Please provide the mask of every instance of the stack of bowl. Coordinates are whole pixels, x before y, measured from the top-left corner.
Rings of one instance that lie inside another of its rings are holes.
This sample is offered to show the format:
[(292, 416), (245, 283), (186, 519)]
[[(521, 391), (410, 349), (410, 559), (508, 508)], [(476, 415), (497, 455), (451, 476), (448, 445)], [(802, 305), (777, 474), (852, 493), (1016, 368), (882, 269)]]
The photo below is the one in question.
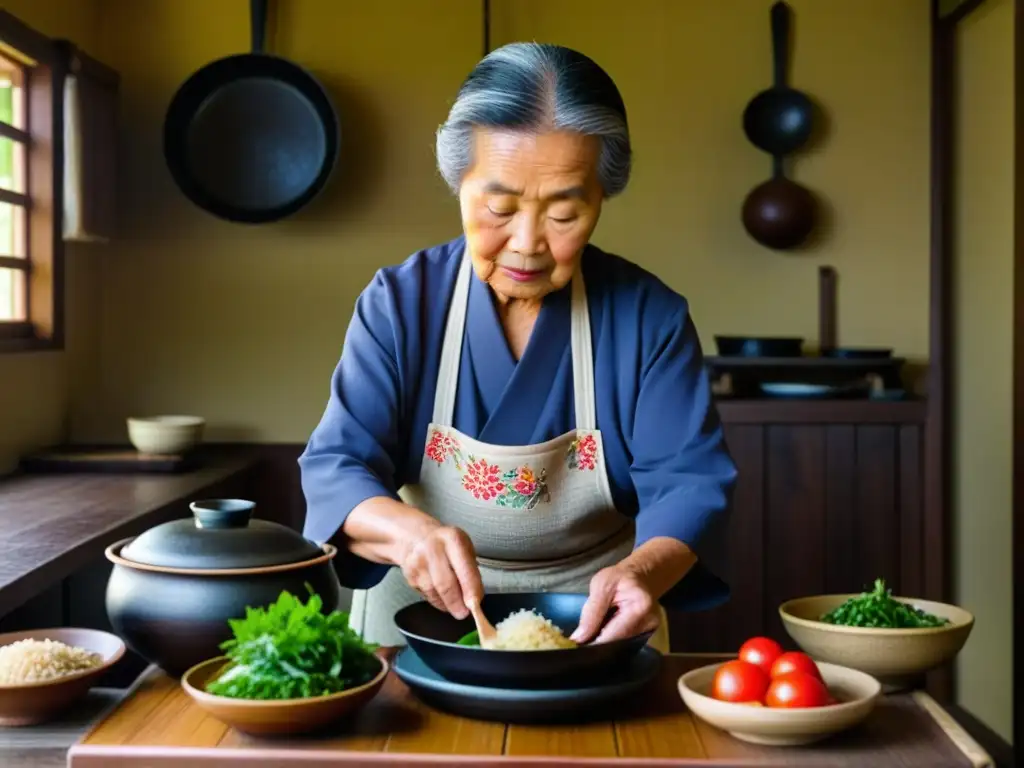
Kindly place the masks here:
[[(522, 723), (564, 721), (591, 717), (613, 706), (622, 706), (621, 698), (636, 694), (655, 677), (662, 661), (659, 653), (647, 645), (651, 632), (611, 642), (548, 650), (495, 650), (458, 642), (475, 629), (473, 618), (457, 619), (421, 600), (396, 612), (395, 624), (408, 644), (395, 658), (394, 671), (422, 701), (434, 707), (470, 718)], [(480, 607), (494, 626), (513, 613), (529, 610), (551, 621), (567, 638), (577, 628), (587, 596), (582, 594), (545, 592), (541, 593), (492, 593), (485, 596)]]

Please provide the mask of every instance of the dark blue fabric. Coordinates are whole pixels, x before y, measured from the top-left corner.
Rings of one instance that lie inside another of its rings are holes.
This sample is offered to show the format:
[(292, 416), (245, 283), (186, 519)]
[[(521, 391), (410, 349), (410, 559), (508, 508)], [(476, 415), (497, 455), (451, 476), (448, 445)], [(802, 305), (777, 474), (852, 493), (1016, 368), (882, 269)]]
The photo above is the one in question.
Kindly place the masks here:
[[(686, 543), (698, 554), (699, 564), (663, 601), (667, 607), (703, 609), (726, 600), (726, 525), (736, 474), (713, 403), (696, 330), (685, 299), (639, 266), (590, 245), (580, 262), (587, 290), (595, 366), (597, 428), (601, 430), (610, 485), (617, 509), (637, 521), (637, 546), (654, 537), (671, 536)], [(333, 539), (351, 510), (370, 496), (397, 497), (398, 487), (418, 479), (433, 402), (447, 313), (466, 241), (462, 237), (416, 253), (401, 264), (380, 270), (358, 299), (339, 362), (332, 377), (326, 409), (299, 461), (307, 508), (304, 535), (319, 542)], [(535, 444), (551, 439), (575, 428), (570, 335), (570, 286), (547, 297), (521, 360), (516, 362), (507, 345), (489, 288), (472, 275), (453, 426), (471, 437), (497, 445)], [(380, 581), (387, 569), (344, 552), (338, 559), (338, 571), (346, 587), (367, 588)]]

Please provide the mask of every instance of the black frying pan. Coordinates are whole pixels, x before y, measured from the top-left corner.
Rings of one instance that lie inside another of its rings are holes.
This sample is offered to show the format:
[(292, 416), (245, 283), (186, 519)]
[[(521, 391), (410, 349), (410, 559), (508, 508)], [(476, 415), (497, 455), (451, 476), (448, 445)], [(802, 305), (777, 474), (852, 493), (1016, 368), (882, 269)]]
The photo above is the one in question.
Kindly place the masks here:
[(812, 128), (813, 108), (811, 101), (805, 94), (786, 85), (787, 73), (789, 34), (789, 7), (780, 0), (771, 7), (771, 25), (774, 66), (774, 82), (772, 87), (757, 94), (746, 107), (743, 116), (743, 126), (746, 136), (755, 146), (772, 155), (787, 155), (804, 145), (810, 136)]
[[(538, 651), (500, 651), (456, 644), (458, 640), (476, 628), (472, 618), (459, 620), (421, 600), (400, 610), (394, 616), (395, 625), (422, 661), (440, 675), (454, 682), (502, 688), (558, 688), (599, 684), (627, 667), (654, 633), (648, 632), (626, 639), (565, 649)], [(566, 593), (493, 593), (485, 596), (481, 604), (484, 614), (495, 625), (513, 612), (522, 609), (532, 609), (549, 619), (568, 636), (576, 629), (587, 595)]]
[(235, 222), (262, 223), (286, 218), (307, 204), (323, 189), (336, 164), (340, 142), (339, 120), (327, 93), (313, 76), (295, 63), (263, 52), (267, 5), (266, 0), (251, 0), (252, 53), (229, 56), (212, 62), (189, 77), (174, 96), (165, 117), (164, 146), (166, 161), (175, 183), (193, 203), (220, 218)]

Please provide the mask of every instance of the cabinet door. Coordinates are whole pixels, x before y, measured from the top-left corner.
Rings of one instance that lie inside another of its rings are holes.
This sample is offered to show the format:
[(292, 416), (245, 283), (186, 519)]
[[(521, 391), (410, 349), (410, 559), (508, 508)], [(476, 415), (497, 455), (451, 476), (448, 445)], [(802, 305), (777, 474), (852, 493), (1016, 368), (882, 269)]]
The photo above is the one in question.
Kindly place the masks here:
[(870, 587), (875, 578), (883, 578), (896, 594), (923, 594), (923, 537), (920, 470), (921, 430), (916, 424), (728, 424), (725, 436), (739, 472), (730, 525), (731, 599), (727, 604), (707, 612), (670, 615), (673, 650), (689, 652), (733, 652), (749, 636), (766, 634), (792, 647), (778, 615), (778, 606), (787, 599), (814, 594), (857, 592)]

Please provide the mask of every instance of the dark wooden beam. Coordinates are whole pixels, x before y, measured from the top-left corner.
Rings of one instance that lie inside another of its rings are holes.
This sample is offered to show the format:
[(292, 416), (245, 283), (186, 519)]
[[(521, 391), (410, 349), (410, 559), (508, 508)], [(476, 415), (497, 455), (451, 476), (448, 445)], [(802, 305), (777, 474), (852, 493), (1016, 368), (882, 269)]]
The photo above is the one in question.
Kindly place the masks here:
[[(927, 408), (924, 455), (925, 548), (942, 556), (930, 559), (924, 575), (925, 594), (931, 599), (946, 601), (951, 599), (949, 530), (951, 447), (949, 437), (953, 313), (951, 284), (953, 135), (955, 112), (953, 87), (954, 81), (955, 23), (950, 16), (940, 19), (938, 0), (933, 0), (931, 55), (931, 147), (929, 357), (927, 376)], [(939, 701), (950, 702), (954, 696), (952, 669), (947, 669), (930, 677), (929, 690)]]
[[(1024, 0), (1016, 0), (1014, 10), (1014, 134), (1016, 145), (1014, 155), (1014, 203), (1013, 354), (1013, 429), (1014, 443), (1013, 458), (1012, 519), (1013, 625), (1014, 649), (1019, 645), (1024, 634), (1024, 448), (1024, 380), (1024, 154), (1020, 140), (1024, 130)], [(1013, 709), (1012, 730), (1013, 744), (1018, 753), (1024, 746), (1024, 666), (1014, 650), (1013, 674)]]

